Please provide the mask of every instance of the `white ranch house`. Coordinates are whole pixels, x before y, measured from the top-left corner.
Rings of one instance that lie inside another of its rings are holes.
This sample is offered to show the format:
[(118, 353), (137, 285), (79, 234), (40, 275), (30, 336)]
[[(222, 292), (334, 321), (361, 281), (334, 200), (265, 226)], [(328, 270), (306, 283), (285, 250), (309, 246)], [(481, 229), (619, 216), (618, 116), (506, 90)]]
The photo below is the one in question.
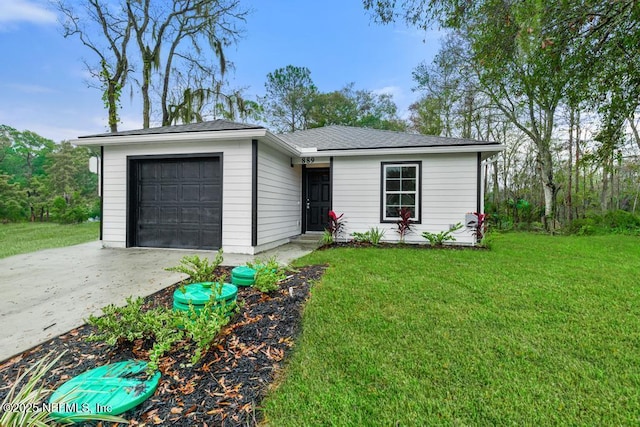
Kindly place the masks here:
[[(405, 238), (407, 242), (427, 242), (420, 236), (423, 231), (440, 232), (465, 219), (465, 213), (483, 211), (483, 161), (505, 148), (498, 143), (341, 126), (333, 126), (277, 135), (260, 126), (217, 120), (208, 122), (79, 137), (77, 145), (97, 146), (101, 148), (100, 185), (103, 204), (101, 238), (104, 247), (151, 247), (223, 250), (228, 253), (254, 254), (281, 245), (302, 234), (322, 231), (328, 220), (328, 212), (344, 213), (346, 224), (345, 237), (354, 231), (364, 232), (374, 226), (386, 230), (384, 240), (397, 241), (396, 225), (398, 209), (401, 205), (412, 210), (416, 230)], [(471, 245), (476, 242), (470, 229), (464, 229), (456, 234), (457, 243)]]

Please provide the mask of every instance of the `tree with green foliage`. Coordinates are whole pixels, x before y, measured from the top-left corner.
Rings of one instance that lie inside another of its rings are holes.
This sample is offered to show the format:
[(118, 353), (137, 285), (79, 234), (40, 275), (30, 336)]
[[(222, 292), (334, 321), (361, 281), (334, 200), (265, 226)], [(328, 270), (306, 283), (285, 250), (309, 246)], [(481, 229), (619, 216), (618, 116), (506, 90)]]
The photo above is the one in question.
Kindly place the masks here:
[(409, 120), (411, 129), (421, 134), (438, 136), (442, 135), (445, 129), (442, 117), (442, 113), (440, 100), (435, 97), (429, 95), (425, 95), (409, 106), (410, 116)]
[(333, 125), (340, 125), (402, 131), (407, 128), (406, 123), (398, 118), (396, 105), (391, 94), (377, 94), (371, 91), (354, 89), (354, 83), (350, 83), (340, 90), (326, 93), (317, 93), (312, 96), (308, 115), (308, 127), (312, 128)]
[(53, 150), (55, 146), (54, 142), (35, 133), (30, 131), (25, 131), (21, 132), (11, 127), (4, 125), (0, 125), (0, 133), (4, 142), (4, 154), (0, 166), (0, 171), (12, 176), (12, 181), (27, 185), (32, 177), (44, 174), (44, 166), (46, 158)]
[(11, 183), (12, 177), (5, 174), (0, 174), (0, 221), (16, 221), (26, 217), (26, 196), (25, 192), (18, 183)]
[(317, 89), (311, 77), (311, 73), (308, 68), (290, 65), (277, 69), (267, 75), (267, 80), (265, 84), (266, 93), (262, 101), (267, 121), (280, 132), (291, 132), (308, 128), (309, 113), (313, 99), (317, 93)]
[(401, 17), (411, 24), (425, 29), (435, 22), (458, 32), (469, 45), (469, 62), (481, 89), (495, 106), (516, 126), (529, 137), (536, 148), (536, 163), (540, 173), (545, 199), (545, 221), (554, 221), (557, 188), (554, 178), (554, 165), (551, 142), (555, 124), (555, 113), (570, 84), (575, 64), (570, 39), (560, 33), (551, 39), (543, 25), (552, 18), (546, 4), (537, 0), (512, 3), (501, 0), (487, 0), (462, 4), (455, 0), (412, 0), (399, 5), (394, 0), (378, 1), (364, 0), (365, 7), (373, 11), (380, 21), (389, 22)]
[(86, 220), (90, 215), (95, 216), (99, 211), (97, 192), (97, 176), (88, 170), (89, 158), (94, 155), (91, 150), (85, 147), (75, 147), (68, 142), (57, 144), (30, 131), (20, 131), (5, 125), (0, 125), (0, 138), (3, 142), (3, 155), (0, 159), (0, 175), (4, 176), (0, 191), (0, 220), (20, 221), (18, 220), (44, 221), (49, 220), (49, 213), (54, 214), (55, 220), (66, 222), (77, 222)]

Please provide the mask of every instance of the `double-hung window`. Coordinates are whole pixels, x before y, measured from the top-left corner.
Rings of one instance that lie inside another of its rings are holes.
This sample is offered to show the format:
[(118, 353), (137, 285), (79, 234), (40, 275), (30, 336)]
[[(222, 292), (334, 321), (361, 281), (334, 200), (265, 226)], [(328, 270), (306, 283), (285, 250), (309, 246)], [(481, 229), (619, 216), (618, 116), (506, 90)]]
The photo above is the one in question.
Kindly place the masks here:
[(386, 162), (381, 162), (381, 222), (396, 222), (400, 216), (400, 210), (404, 208), (410, 211), (412, 221), (416, 222), (420, 222), (421, 218), (420, 206), (421, 194), (421, 162), (398, 162), (394, 163)]

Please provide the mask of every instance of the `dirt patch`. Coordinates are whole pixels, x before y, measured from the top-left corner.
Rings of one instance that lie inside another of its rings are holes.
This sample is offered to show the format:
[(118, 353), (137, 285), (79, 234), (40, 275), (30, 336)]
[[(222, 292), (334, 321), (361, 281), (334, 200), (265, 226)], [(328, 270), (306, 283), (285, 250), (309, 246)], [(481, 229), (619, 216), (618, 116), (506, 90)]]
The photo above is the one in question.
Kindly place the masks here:
[[(160, 368), (162, 375), (156, 394), (136, 408), (122, 415), (132, 426), (143, 425), (208, 426), (255, 425), (261, 419), (260, 403), (292, 349), (301, 326), (301, 310), (308, 297), (313, 282), (320, 279), (325, 269), (324, 265), (300, 268), (281, 284), (280, 289), (267, 296), (251, 288), (239, 287), (238, 302), (242, 304), (241, 310), (221, 333), (217, 341), (197, 365), (190, 366), (190, 352), (179, 348), (161, 359)], [(47, 387), (56, 388), (67, 380), (89, 369), (106, 364), (133, 358), (145, 359), (151, 344), (138, 339), (134, 344), (117, 348), (110, 347), (103, 343), (89, 343), (85, 339), (94, 329), (84, 325), (1, 363), (0, 368), (0, 401), (5, 395), (21, 369), (25, 369), (49, 353), (57, 355), (66, 350), (67, 352), (46, 377)], [(172, 307), (172, 294), (178, 285), (174, 285), (145, 298), (145, 308), (160, 306)]]

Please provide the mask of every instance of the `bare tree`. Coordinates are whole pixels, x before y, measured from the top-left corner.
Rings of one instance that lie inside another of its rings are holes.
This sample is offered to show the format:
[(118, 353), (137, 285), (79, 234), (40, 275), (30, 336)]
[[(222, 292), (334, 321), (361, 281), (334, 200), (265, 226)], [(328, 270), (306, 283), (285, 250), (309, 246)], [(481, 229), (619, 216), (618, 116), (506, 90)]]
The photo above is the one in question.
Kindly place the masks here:
[(55, 4), (61, 15), (61, 21), (65, 37), (77, 36), (83, 44), (91, 50), (98, 58), (98, 65), (85, 63), (90, 74), (100, 82), (100, 87), (103, 91), (103, 100), (108, 111), (108, 123), (111, 132), (116, 132), (119, 120), (118, 111), (121, 94), (129, 73), (129, 60), (127, 51), (132, 29), (132, 23), (120, 7), (108, 1), (94, 0), (83, 0), (79, 5), (65, 0), (60, 0)]

